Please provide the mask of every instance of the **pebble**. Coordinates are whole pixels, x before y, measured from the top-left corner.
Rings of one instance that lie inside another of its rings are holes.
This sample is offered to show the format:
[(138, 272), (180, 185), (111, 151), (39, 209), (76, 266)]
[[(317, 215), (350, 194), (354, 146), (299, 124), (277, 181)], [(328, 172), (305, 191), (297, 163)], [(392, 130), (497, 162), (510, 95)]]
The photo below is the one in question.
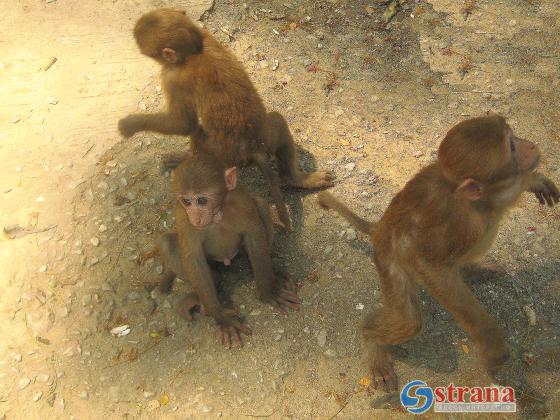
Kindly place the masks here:
[(155, 396), (155, 392), (148, 391), (144, 391), (143, 394), (144, 398), (150, 398)]
[(47, 98), (47, 102), (52, 105), (54, 105), (58, 104), (58, 100), (52, 96), (48, 96)]
[(92, 237), (90, 240), (91, 244), (96, 247), (99, 246), (100, 242), (100, 240), (96, 237)]
[(83, 391), (79, 392), (78, 397), (82, 400), (87, 400), (89, 397), (88, 391), (86, 390), (81, 390)]
[(333, 250), (333, 246), (329, 245), (327, 245), (324, 251), (325, 255), (329, 255)]
[(413, 157), (418, 158), (419, 158), (423, 156), (423, 152), (418, 150), (413, 152)]
[(354, 170), (356, 166), (357, 165), (353, 162), (347, 164), (343, 167), (348, 171), (349, 171), (349, 172)]
[(337, 355), (337, 353), (333, 350), (329, 349), (325, 351), (324, 354), (329, 357), (336, 357)]
[(91, 304), (92, 300), (92, 296), (89, 294), (85, 294), (87, 295), (82, 296), (81, 302), (82, 300), (82, 305), (85, 306)]
[(135, 291), (133, 291), (128, 294), (128, 299), (134, 301), (138, 300), (140, 299), (140, 295), (139, 292)]
[(12, 353), (11, 356), (13, 360), (17, 362), (21, 362), (22, 358), (22, 355), (18, 353)]
[(42, 398), (43, 394), (40, 390), (39, 392), (35, 393), (32, 398), (34, 402), (36, 402), (40, 400)]
[(22, 390), (23, 389), (27, 387), (31, 382), (31, 380), (27, 377), (22, 377), (18, 382), (18, 389)]
[(102, 223), (99, 227), (98, 231), (102, 233), (106, 231), (107, 231), (107, 226), (103, 224)]
[(364, 308), (364, 304), (360, 303), (358, 303), (357, 305), (356, 303), (355, 309), (358, 310), (363, 310)]
[(43, 265), (39, 268), (39, 272), (43, 273), (46, 272), (48, 268), (47, 265)]
[(206, 406), (207, 405), (202, 405), (201, 410), (202, 413), (208, 413), (212, 411), (212, 407)]
[(317, 335), (317, 342), (320, 347), (324, 347), (326, 343), (327, 333), (327, 331), (325, 330), (321, 330)]
[(163, 266), (161, 265), (157, 265), (155, 269), (157, 274), (162, 274), (163, 272)]
[(44, 383), (48, 382), (48, 381), (50, 377), (48, 374), (38, 374), (36, 377), (36, 381)]
[(160, 407), (161, 404), (160, 403), (158, 400), (154, 399), (155, 400), (150, 400), (147, 404), (147, 409), (150, 410), (154, 410)]
[(348, 228), (346, 231), (346, 235), (347, 239), (352, 241), (357, 239), (357, 235), (356, 231), (352, 228)]

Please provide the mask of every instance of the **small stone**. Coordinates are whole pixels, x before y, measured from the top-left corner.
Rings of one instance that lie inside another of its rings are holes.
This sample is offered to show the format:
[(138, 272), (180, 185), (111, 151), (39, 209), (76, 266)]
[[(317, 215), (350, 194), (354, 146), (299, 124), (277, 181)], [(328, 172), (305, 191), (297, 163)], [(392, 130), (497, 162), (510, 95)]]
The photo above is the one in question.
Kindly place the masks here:
[(48, 382), (48, 381), (50, 377), (48, 374), (38, 374), (36, 377), (36, 381), (44, 383)]
[(98, 229), (99, 231), (99, 232), (103, 233), (103, 232), (107, 231), (107, 226), (103, 224), (101, 224)]
[(55, 98), (51, 96), (49, 96), (47, 97), (47, 101), (50, 105), (54, 105), (58, 104), (58, 100)]
[(339, 117), (344, 114), (344, 110), (338, 109), (334, 112), (335, 117)]
[(78, 393), (78, 397), (82, 400), (87, 400), (89, 397), (88, 391), (87, 390), (83, 390)]
[(521, 357), (523, 362), (530, 366), (534, 364), (536, 360), (536, 358), (534, 354), (530, 352), (524, 352)]
[(353, 162), (349, 163), (344, 166), (347, 171), (349, 171), (349, 172), (354, 170), (356, 166), (357, 165)]
[(163, 266), (161, 265), (157, 265), (155, 269), (157, 274), (162, 274), (163, 272)]
[(348, 240), (352, 241), (357, 239), (357, 235), (356, 231), (352, 228), (348, 228), (346, 231), (346, 236)]
[(331, 349), (329, 349), (325, 351), (324, 354), (329, 357), (336, 357), (337, 355), (337, 353), (333, 350)]
[(39, 392), (35, 393), (32, 398), (34, 402), (36, 402), (40, 400), (42, 398), (43, 394), (40, 390)]
[(46, 266), (48, 265), (43, 265), (39, 268), (39, 272), (43, 273), (46, 272), (48, 267)]
[(144, 398), (150, 398), (155, 396), (155, 392), (148, 391), (144, 391), (143, 394)]
[(202, 405), (201, 409), (199, 410), (203, 413), (208, 413), (212, 411), (212, 407), (206, 406), (207, 405)]
[(423, 156), (423, 152), (418, 150), (413, 152), (413, 157), (418, 158), (419, 158)]
[(26, 377), (22, 377), (18, 382), (18, 389), (21, 390), (27, 387), (31, 382), (30, 378)]
[(358, 310), (363, 310), (364, 308), (364, 304), (360, 303), (358, 303), (357, 305), (356, 303), (355, 309)]
[(160, 403), (158, 400), (154, 399), (155, 400), (150, 400), (147, 404), (147, 409), (150, 410), (154, 410), (159, 408), (161, 404)]
[(135, 291), (133, 291), (128, 294), (128, 299), (134, 301), (138, 300), (140, 299), (140, 295), (139, 292)]
[(17, 362), (21, 362), (22, 358), (22, 355), (18, 353), (12, 353), (11, 356), (13, 360)]
[(263, 60), (259, 62), (259, 65), (261, 69), (265, 69), (268, 68), (269, 65), (267, 61), (265, 60)]
[(274, 340), (276, 341), (280, 341), (282, 337), (282, 335), (280, 334), (278, 334), (274, 336)]
[(329, 255), (333, 250), (333, 246), (329, 245), (327, 245), (324, 251), (325, 255)]
[(252, 316), (257, 316), (261, 314), (261, 311), (259, 310), (255, 310), (251, 311), (249, 315)]
[(99, 246), (100, 242), (100, 241), (97, 237), (93, 237), (90, 239), (90, 243), (94, 246), (96, 247)]
[(509, 86), (513, 85), (514, 81), (513, 79), (506, 79), (505, 83), (507, 83), (505, 84)]
[(327, 331), (325, 330), (321, 330), (317, 335), (317, 342), (320, 347), (324, 347), (326, 343), (327, 333)]

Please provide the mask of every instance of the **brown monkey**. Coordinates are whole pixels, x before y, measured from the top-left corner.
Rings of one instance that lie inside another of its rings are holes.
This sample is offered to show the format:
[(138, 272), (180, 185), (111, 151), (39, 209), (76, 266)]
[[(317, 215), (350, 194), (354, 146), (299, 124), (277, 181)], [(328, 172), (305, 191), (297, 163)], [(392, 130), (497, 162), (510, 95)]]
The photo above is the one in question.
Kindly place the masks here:
[(233, 310), (224, 308), (218, 300), (215, 283), (216, 272), (211, 269), (208, 261), (218, 261), (228, 266), (240, 250), (244, 249), (249, 256), (260, 299), (271, 304), (284, 313), (287, 308), (298, 309), (300, 301), (292, 284), (277, 281), (272, 268), (271, 251), (273, 224), (269, 208), (265, 202), (255, 198), (243, 187), (237, 184), (237, 172), (235, 167), (226, 168), (212, 156), (201, 154), (185, 158), (174, 171), (174, 188), (176, 196), (176, 232), (163, 235), (158, 245), (166, 267), (161, 286), (162, 290), (168, 290), (175, 275), (190, 280), (196, 293), (187, 295), (182, 303), (181, 314), (190, 319), (190, 311), (198, 306), (208, 315), (214, 318), (218, 326), (218, 340), (226, 346), (241, 345), (241, 333), (250, 334), (251, 330)]
[(358, 229), (369, 234), (374, 250), (374, 261), (379, 274), (383, 306), (367, 317), (363, 325), (363, 334), (369, 349), (370, 366), (376, 385), (383, 385), (386, 390), (397, 389), (397, 381), (388, 347), (405, 341), (420, 333), (423, 324), (421, 311), (417, 296), (418, 285), (427, 289), (454, 317), (475, 341), (491, 373), (510, 356), (503, 332), (465, 284), (459, 272), (461, 267), (482, 257), (493, 243), (500, 220), (524, 190), (535, 193), (540, 203), (551, 206), (559, 201), (560, 194), (553, 182), (534, 171), (539, 161), (539, 151), (533, 143), (516, 137), (502, 116), (492, 115), (463, 121), (450, 130), (440, 145), (437, 162), (422, 169), (394, 198), (378, 223), (371, 223), (357, 216), (343, 204), (326, 192), (319, 194), (319, 203), (338, 212)]
[[(333, 175), (326, 171), (303, 173), (297, 161), (294, 142), (285, 120), (278, 112), (267, 113), (260, 97), (240, 62), (208, 32), (202, 29), (181, 11), (170, 9), (158, 9), (141, 16), (134, 29), (134, 36), (142, 53), (154, 59), (162, 65), (162, 84), (167, 100), (167, 111), (154, 114), (132, 114), (119, 121), (119, 129), (123, 136), (129, 137), (139, 131), (149, 130), (167, 134), (190, 135), (193, 152), (205, 152), (215, 157), (228, 167), (255, 164), (259, 167), (271, 186), (271, 191), (281, 222), (290, 230), (289, 216), (279, 188), (279, 184), (270, 164), (270, 155), (277, 158), (280, 174), (288, 185), (297, 188), (320, 188), (333, 186)], [(171, 167), (176, 166), (183, 158), (182, 154), (168, 156), (166, 163)]]

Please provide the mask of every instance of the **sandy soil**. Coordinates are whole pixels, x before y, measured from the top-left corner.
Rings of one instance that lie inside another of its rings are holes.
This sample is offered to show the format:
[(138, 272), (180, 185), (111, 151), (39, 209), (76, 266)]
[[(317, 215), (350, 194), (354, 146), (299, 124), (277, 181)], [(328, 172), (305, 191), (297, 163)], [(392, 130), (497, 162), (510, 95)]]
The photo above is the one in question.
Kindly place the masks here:
[[(367, 386), (359, 332), (360, 321), (379, 299), (378, 283), (367, 239), (355, 233), (339, 218), (318, 208), (314, 194), (286, 191), (297, 230), (290, 236), (278, 229), (274, 257), (301, 285), (302, 311), (279, 317), (256, 299), (247, 260), (241, 258), (224, 273), (224, 286), (255, 331), (242, 348), (230, 351), (217, 347), (212, 320), (200, 316), (190, 324), (176, 314), (172, 302), (190, 286), (180, 282), (170, 297), (151, 290), (161, 271), (160, 259), (138, 259), (153, 248), (156, 236), (174, 226), (168, 174), (160, 172), (160, 154), (188, 147), (188, 139), (143, 133), (124, 141), (115, 129), (118, 119), (136, 110), (156, 110), (163, 106), (156, 65), (139, 54), (130, 33), (135, 20), (146, 10), (165, 5), (184, 7), (240, 58), (270, 109), (281, 111), (289, 121), (306, 167), (320, 166), (334, 170), (339, 178), (333, 191), (370, 219), (379, 217), (392, 197), (419, 168), (431, 161), (445, 132), (459, 120), (491, 110), (505, 115), (519, 135), (536, 141), (544, 152), (542, 171), (560, 183), (560, 119), (558, 114), (560, 10), (551, 0), (489, 1), (409, 0), (385, 30), (378, 23), (385, 6), (378, 1), (229, 1), (203, 2), (147, 0), (51, 1), (14, 0), (3, 5), (0, 68), (0, 157), (4, 163), (0, 180), (0, 225), (24, 228), (15, 239), (0, 238), (0, 313), (0, 418), (316, 418), (365, 419), (403, 416), (391, 399)], [(495, 245), (484, 262), (496, 272), (471, 275), (475, 293), (505, 329), (514, 355), (506, 369), (508, 382), (518, 386), (519, 417), (560, 416), (560, 216), (557, 209), (539, 207), (534, 197), (526, 196), (505, 222)], [(395, 364), (402, 383), (420, 378), (435, 386), (447, 384), (482, 385), (493, 383), (480, 366), (475, 346), (453, 320), (428, 294), (422, 294), (426, 326), (424, 334), (403, 346), (404, 357)], [(252, 190), (266, 197), (269, 192), (256, 170), (243, 170), (242, 179)], [(108, 330), (127, 323), (132, 329), (126, 337), (113, 337)], [(536, 314), (536, 325), (530, 326), (523, 307), (528, 305)]]

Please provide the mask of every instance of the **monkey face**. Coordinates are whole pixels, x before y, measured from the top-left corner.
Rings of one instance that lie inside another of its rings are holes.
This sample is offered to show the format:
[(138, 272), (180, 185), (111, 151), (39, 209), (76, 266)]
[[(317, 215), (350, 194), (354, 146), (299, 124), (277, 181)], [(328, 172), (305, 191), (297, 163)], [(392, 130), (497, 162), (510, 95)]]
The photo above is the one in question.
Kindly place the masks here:
[(206, 228), (212, 224), (220, 221), (222, 217), (222, 200), (220, 199), (218, 194), (188, 194), (178, 195), (177, 198), (179, 202), (186, 212), (189, 220), (192, 226), (197, 229), (202, 230)]
[(537, 146), (533, 143), (527, 140), (519, 138), (514, 135), (512, 130), (508, 126), (508, 132), (506, 135), (506, 148), (509, 149), (511, 156), (511, 164), (520, 172), (531, 172), (537, 168), (540, 158), (540, 152)]

